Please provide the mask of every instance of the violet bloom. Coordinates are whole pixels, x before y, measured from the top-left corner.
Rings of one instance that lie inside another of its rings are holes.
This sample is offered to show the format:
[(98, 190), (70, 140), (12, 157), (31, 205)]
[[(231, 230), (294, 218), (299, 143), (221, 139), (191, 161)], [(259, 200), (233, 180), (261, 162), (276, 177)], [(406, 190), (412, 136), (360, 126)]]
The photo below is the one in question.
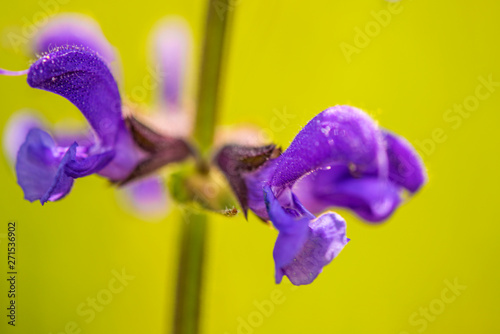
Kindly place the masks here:
[(311, 213), (319, 213), (329, 207), (343, 207), (351, 209), (367, 221), (376, 222), (386, 219), (400, 203), (403, 191), (414, 193), (424, 184), (426, 179), (424, 167), (416, 152), (406, 140), (379, 128), (375, 122), (363, 111), (349, 106), (336, 106), (323, 111), (310, 121), (299, 133), (282, 155), (273, 145), (259, 148), (225, 146), (217, 156), (217, 163), (227, 177), (239, 199), (243, 209), (249, 208), (264, 220), (271, 220), (279, 232), (274, 251), (276, 282), (280, 282), (285, 274), (294, 285), (309, 284), (318, 276), (324, 266), (332, 261), (348, 242), (345, 222), (337, 213), (327, 212), (317, 217)]
[[(131, 183), (134, 196), (147, 208), (151, 198), (161, 198), (164, 187), (159, 178), (150, 175), (169, 163), (183, 160), (192, 155), (198, 158), (197, 172), (190, 168), (177, 176), (177, 198), (186, 198), (214, 211), (226, 211), (203, 203), (197, 192), (207, 186), (213, 169), (188, 143), (190, 117), (183, 93), (184, 81), (190, 42), (186, 26), (173, 19), (159, 25), (152, 36), (155, 61), (160, 75), (156, 84), (160, 98), (154, 113), (148, 117), (138, 115), (123, 117), (119, 86), (121, 69), (117, 54), (104, 37), (98, 25), (87, 25), (80, 16), (56, 20), (40, 33), (35, 44), (36, 52), (46, 52), (26, 71), (15, 72), (0, 70), (2, 75), (28, 75), (28, 84), (32, 87), (55, 93), (71, 101), (83, 114), (91, 127), (91, 133), (70, 133), (49, 135), (42, 120), (21, 116), (14, 118), (6, 135), (5, 151), (11, 157), (17, 152), (16, 173), (27, 200), (53, 201), (64, 197), (70, 190), (76, 178), (98, 173), (117, 184)], [(348, 208), (368, 222), (380, 222), (388, 218), (401, 203), (405, 193), (415, 194), (426, 181), (425, 167), (412, 146), (403, 138), (382, 129), (364, 111), (348, 106), (336, 106), (319, 113), (297, 135), (288, 149), (283, 152), (273, 144), (262, 146), (224, 145), (215, 155), (215, 165), (224, 173), (245, 215), (250, 208), (263, 221), (270, 221), (279, 232), (274, 249), (275, 279), (278, 284), (286, 275), (294, 285), (310, 284), (324, 267), (336, 257), (348, 242), (345, 219), (333, 212), (323, 212), (332, 207)], [(224, 193), (213, 202), (226, 203)]]
[[(80, 110), (87, 120), (92, 130), (91, 141), (83, 140), (75, 135), (72, 141), (54, 138), (40, 128), (35, 127), (31, 128), (17, 153), (16, 170), (18, 181), (25, 194), (25, 198), (31, 201), (39, 200), (43, 203), (63, 198), (71, 189), (74, 179), (97, 173), (117, 183), (125, 183), (147, 175), (168, 163), (183, 160), (189, 156), (191, 151), (188, 145), (182, 140), (159, 134), (144, 125), (132, 117), (125, 120), (122, 113), (122, 103), (117, 83), (110, 69), (110, 62), (114, 60), (113, 49), (107, 42), (98, 29), (78, 20), (58, 19), (38, 36), (36, 47), (38, 52), (48, 51), (28, 69), (28, 84), (32, 87), (55, 93), (68, 99)], [(150, 189), (162, 188), (154, 185)], [(81, 31), (80, 26), (88, 27)], [(17, 74), (4, 71), (4, 74)]]

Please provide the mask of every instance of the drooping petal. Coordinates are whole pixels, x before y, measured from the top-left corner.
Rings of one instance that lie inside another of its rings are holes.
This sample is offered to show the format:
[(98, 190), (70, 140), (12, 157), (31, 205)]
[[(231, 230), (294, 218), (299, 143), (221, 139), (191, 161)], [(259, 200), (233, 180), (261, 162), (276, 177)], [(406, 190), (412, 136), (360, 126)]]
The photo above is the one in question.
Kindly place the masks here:
[(270, 183), (278, 193), (283, 188), (290, 186), (303, 176), (318, 169), (338, 165), (350, 165), (360, 172), (375, 171), (382, 174), (386, 172), (387, 164), (382, 135), (376, 123), (364, 112), (356, 108), (348, 106), (335, 106), (320, 113), (305, 126), (294, 139), (288, 149), (280, 156), (275, 173)]
[[(282, 276), (286, 275), (294, 285), (303, 285), (312, 283), (322, 271), (323, 267), (330, 263), (340, 252), (349, 241), (346, 235), (346, 224), (343, 218), (337, 214), (332, 212), (328, 212), (309, 222), (309, 235), (307, 241), (292, 262), (278, 269), (275, 277), (278, 284), (281, 280)], [(276, 247), (281, 247), (277, 240)]]
[(21, 146), (25, 141), (28, 134), (31, 129), (37, 128), (41, 129), (45, 127), (42, 119), (36, 112), (29, 110), (19, 110), (10, 117), (3, 131), (3, 148), (6, 155), (10, 162), (14, 164), (18, 152)]
[(168, 17), (158, 23), (152, 32), (153, 62), (156, 66), (155, 77), (159, 84), (159, 100), (166, 104), (169, 111), (177, 111), (182, 107), (183, 103), (182, 99), (185, 92), (186, 73), (190, 59), (192, 43), (192, 37), (191, 32), (187, 23), (183, 18), (177, 17)]
[(26, 199), (32, 202), (39, 199), (42, 205), (47, 201), (52, 201), (57, 200), (65, 196), (71, 189), (73, 182), (73, 178), (67, 176), (64, 170), (67, 163), (76, 156), (76, 144), (74, 144), (64, 150), (57, 147), (52, 138), (45, 132), (39, 129), (32, 129), (28, 134), (26, 140), (19, 150), (16, 165), (16, 172), (19, 184), (23, 190)]
[(33, 48), (34, 52), (41, 54), (47, 52), (51, 52), (59, 47), (74, 46), (87, 47), (98, 53), (107, 63), (111, 63), (116, 59), (116, 55), (114, 49), (105, 37), (98, 23), (91, 18), (85, 15), (74, 13), (64, 13), (51, 18), (47, 24), (39, 30), (34, 39), (34, 43)]
[(307, 240), (309, 233), (308, 223), (315, 216), (309, 215), (302, 217), (294, 211), (286, 211), (275, 196), (269, 186), (265, 186), (263, 190), (265, 195), (265, 202), (269, 216), (275, 227), (279, 232), (273, 253), (275, 262), (276, 274), (276, 280), (278, 284), (281, 280), (282, 274), (281, 268), (293, 262), (300, 252)]
[(266, 186), (264, 190), (269, 215), (274, 225), (279, 231), (273, 254), (275, 262), (275, 275), (276, 283), (280, 283), (285, 274), (294, 285), (310, 284), (319, 274), (324, 266), (330, 263), (340, 252), (349, 240), (346, 236), (346, 225), (344, 220), (338, 215), (334, 213), (328, 213), (316, 218), (304, 209), (297, 199), (293, 198), (294, 209), (290, 208), (284, 208), (274, 195), (270, 187)]
[(425, 168), (422, 160), (410, 143), (404, 138), (395, 134), (385, 131), (384, 130), (384, 135), (389, 163), (389, 179), (393, 182), (405, 188), (409, 191), (413, 193), (417, 192), (426, 181), (427, 178)]

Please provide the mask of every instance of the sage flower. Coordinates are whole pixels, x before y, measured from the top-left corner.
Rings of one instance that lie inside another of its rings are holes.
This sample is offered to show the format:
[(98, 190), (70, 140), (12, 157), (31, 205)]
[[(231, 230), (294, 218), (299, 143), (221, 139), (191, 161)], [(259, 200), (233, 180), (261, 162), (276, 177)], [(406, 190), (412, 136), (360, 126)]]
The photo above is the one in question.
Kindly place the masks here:
[[(382, 128), (365, 112), (354, 107), (341, 105), (326, 109), (313, 118), (296, 136), (288, 148), (283, 151), (272, 143), (262, 146), (247, 146), (236, 143), (226, 142), (215, 148), (212, 163), (206, 161), (190, 142), (191, 108), (182, 97), (191, 40), (187, 28), (176, 19), (159, 23), (152, 34), (153, 56), (159, 76), (155, 86), (159, 98), (151, 115), (144, 115), (124, 104), (120, 92), (122, 72), (118, 54), (103, 35), (98, 25), (81, 16), (61, 16), (46, 27), (35, 40), (34, 50), (42, 54), (27, 71), (0, 71), (4, 75), (26, 75), (29, 86), (57, 94), (71, 101), (85, 117), (90, 127), (89, 131), (62, 133), (53, 129), (50, 135), (45, 121), (21, 112), (12, 119), (4, 137), (4, 148), (10, 158), (16, 155), (16, 175), (27, 200), (44, 202), (60, 200), (68, 194), (77, 178), (98, 174), (119, 185), (131, 184), (136, 203), (142, 203), (145, 207), (156, 198), (165, 201), (163, 182), (155, 173), (166, 165), (193, 157), (197, 165), (176, 175), (177, 199), (190, 200), (212, 210), (222, 203), (227, 203), (227, 192), (219, 191), (220, 197), (210, 202), (197, 196), (199, 188), (209, 187), (210, 174), (224, 175), (245, 216), (249, 209), (264, 222), (270, 221), (279, 232), (273, 251), (276, 283), (280, 283), (285, 275), (295, 285), (310, 284), (342, 250), (348, 242), (345, 219), (330, 209), (343, 208), (351, 210), (364, 220), (375, 223), (384, 221), (402, 204), (407, 195), (415, 194), (426, 182), (425, 166), (411, 144), (402, 137)], [(233, 214), (235, 210), (218, 210)]]
[[(72, 143), (67, 136), (64, 143), (48, 134), (44, 129), (34, 127), (30, 129), (23, 144), (18, 149), (16, 167), (18, 182), (23, 190), (26, 198), (31, 201), (39, 200), (43, 203), (63, 198), (70, 190), (75, 179), (93, 174), (99, 174), (116, 183), (125, 183), (149, 174), (169, 163), (186, 159), (192, 152), (184, 140), (156, 133), (133, 117), (125, 118), (117, 81), (110, 69), (112, 63), (116, 58), (114, 50), (103, 36), (98, 27), (88, 24), (88, 19), (72, 16), (57, 18), (36, 37), (36, 52), (44, 54), (28, 69), (28, 84), (32, 87), (55, 93), (68, 99), (80, 110), (87, 120), (92, 131), (89, 136), (73, 134)], [(150, 180), (148, 189), (161, 189)], [(18, 146), (17, 141), (9, 141), (13, 147)], [(23, 72), (13, 73), (3, 71), (7, 74), (23, 74)], [(25, 126), (19, 123), (17, 129)], [(91, 140), (82, 140), (82, 136)]]
[(426, 177), (423, 165), (416, 152), (406, 140), (381, 128), (365, 113), (359, 109), (348, 106), (336, 106), (323, 111), (310, 121), (297, 135), (288, 148), (282, 153), (272, 145), (258, 148), (253, 147), (227, 146), (220, 150), (216, 158), (217, 163), (230, 182), (244, 210), (249, 208), (264, 220), (270, 220), (279, 233), (274, 250), (276, 282), (280, 282), (285, 274), (295, 285), (310, 284), (318, 275), (324, 266), (332, 261), (348, 242), (345, 222), (337, 213), (329, 212), (314, 216), (331, 207), (344, 207), (352, 210), (367, 221), (378, 222), (390, 216), (401, 202), (404, 192), (414, 193), (425, 183)]

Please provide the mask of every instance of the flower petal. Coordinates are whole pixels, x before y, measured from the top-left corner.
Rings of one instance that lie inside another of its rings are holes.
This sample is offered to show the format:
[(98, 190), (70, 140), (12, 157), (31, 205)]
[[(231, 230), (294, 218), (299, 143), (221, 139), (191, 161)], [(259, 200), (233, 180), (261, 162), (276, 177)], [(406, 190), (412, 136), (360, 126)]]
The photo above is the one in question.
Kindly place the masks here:
[[(287, 264), (280, 268), (277, 268), (276, 277), (277, 284), (281, 281), (282, 276), (286, 275), (293, 285), (303, 285), (312, 283), (322, 271), (323, 267), (330, 263), (340, 252), (349, 241), (346, 235), (346, 224), (343, 218), (337, 214), (332, 212), (328, 212), (309, 222), (309, 234), (307, 240), (300, 251), (291, 263)], [(277, 243), (275, 247), (283, 247)]]
[(291, 263), (300, 252), (308, 237), (309, 229), (308, 224), (312, 217), (308, 215), (304, 217), (297, 216), (285, 210), (281, 205), (268, 185), (264, 189), (266, 206), (270, 218), (279, 233), (275, 246), (273, 254), (275, 262), (276, 274), (276, 280), (279, 284), (283, 275), (281, 268)]
[(153, 30), (152, 36), (153, 58), (157, 69), (155, 74), (158, 78), (160, 86), (160, 101), (166, 104), (169, 110), (179, 110), (182, 106), (182, 96), (184, 90), (187, 69), (191, 51), (192, 39), (191, 32), (187, 23), (183, 18), (177, 17), (169, 17), (159, 22)]
[(351, 210), (364, 219), (371, 222), (379, 222), (385, 220), (391, 215), (401, 202), (399, 187), (386, 179), (375, 176), (364, 176), (360, 178), (353, 177), (350, 173), (347, 167), (341, 166), (326, 170), (321, 170), (307, 176), (300, 180), (293, 189), (294, 192), (307, 209), (314, 213), (319, 213), (330, 207), (343, 207)]
[[(339, 215), (333, 212), (328, 212), (309, 222), (309, 235), (299, 254), (298, 253), (293, 261), (278, 270), (276, 280), (279, 283), (283, 275), (286, 275), (292, 284), (297, 285), (311, 284), (323, 270), (323, 267), (330, 263), (340, 252), (349, 241), (346, 235), (346, 223)], [(279, 242), (276, 242), (277, 247)]]
[(91, 18), (85, 15), (73, 13), (64, 13), (56, 16), (50, 19), (49, 23), (44, 26), (37, 34), (34, 39), (34, 43), (33, 48), (36, 53), (40, 53), (50, 52), (58, 47), (73, 46), (87, 47), (97, 52), (107, 63), (111, 63), (116, 59), (116, 55), (114, 49), (105, 37), (98, 23)]
[(384, 130), (384, 135), (389, 163), (389, 179), (413, 193), (417, 192), (426, 181), (427, 179), (425, 168), (422, 160), (410, 143), (404, 138), (395, 134), (385, 131)]
[[(140, 151), (135, 146), (128, 133), (122, 118), (120, 95), (114, 78), (103, 60), (93, 51), (85, 48), (71, 47), (72, 48), (59, 49), (42, 57), (31, 66), (28, 76), (28, 83), (31, 87), (46, 90), (60, 95), (66, 98), (79, 108), (90, 124), (99, 139), (95, 146), (89, 149), (89, 153), (86, 157), (82, 156), (75, 160), (70, 161), (66, 166), (66, 173), (74, 177), (81, 177), (97, 172), (105, 166), (114, 158), (115, 167), (112, 173), (114, 177), (123, 178), (130, 173), (141, 158)], [(120, 146), (120, 150), (115, 150), (116, 146)]]
[(124, 209), (143, 219), (153, 220), (156, 221), (165, 218), (168, 211), (168, 202), (167, 193), (162, 179), (156, 176), (152, 176), (131, 183), (117, 189), (121, 203)]
[(85, 48), (73, 47), (58, 50), (48, 54), (36, 61), (30, 68), (28, 75), (28, 83), (31, 87), (53, 92), (66, 98), (80, 109), (100, 139), (102, 147), (113, 147), (120, 128), (124, 128), (121, 112), (121, 101), (116, 82), (104, 61), (94, 52)]
[(266, 186), (264, 190), (266, 203), (271, 220), (279, 232), (275, 245), (273, 254), (275, 262), (275, 275), (276, 283), (280, 283), (285, 274), (294, 285), (310, 284), (319, 274), (324, 266), (332, 261), (349, 241), (346, 237), (346, 225), (344, 220), (338, 215), (334, 213), (328, 213), (316, 218), (304, 209), (296, 198), (292, 198), (294, 209), (285, 209), (276, 198), (270, 187)]
[(81, 156), (68, 161), (65, 167), (65, 173), (69, 176), (75, 178), (79, 178), (87, 176), (98, 172), (111, 162), (115, 156), (115, 150), (108, 150), (97, 154)]
[(42, 57), (31, 66), (28, 76), (28, 83), (31, 87), (46, 90), (60, 95), (66, 98), (79, 108), (88, 121), (97, 136), (95, 143), (85, 140), (86, 144), (92, 146), (79, 146), (77, 151), (81, 154), (69, 160), (65, 165), (65, 173), (74, 178), (86, 176), (98, 172), (114, 181), (120, 180), (128, 176), (145, 155), (134, 143), (125, 125), (121, 112), (121, 101), (116, 82), (103, 59), (90, 49), (78, 47), (67, 47), (58, 49)]
[(98, 174), (108, 178), (114, 182), (119, 182), (125, 180), (135, 169), (148, 155), (137, 146), (128, 130), (123, 128), (120, 128), (114, 148), (116, 153), (112, 161), (106, 166), (102, 170), (98, 171)]
[(57, 200), (63, 197), (70, 191), (73, 184), (73, 179), (65, 174), (64, 170), (67, 163), (76, 156), (76, 143), (65, 150), (58, 149), (52, 138), (45, 132), (39, 129), (32, 129), (28, 134), (25, 142), (19, 150), (16, 165), (16, 172), (19, 184), (23, 190), (26, 199), (32, 202), (39, 199), (42, 205), (47, 201), (52, 201)]
[(340, 164), (353, 166), (358, 172), (376, 171), (383, 174), (387, 168), (387, 164), (383, 140), (377, 125), (367, 114), (356, 108), (348, 106), (335, 106), (320, 113), (305, 126), (294, 139), (289, 148), (280, 156), (271, 184), (279, 195), (280, 189), (290, 186), (303, 176), (315, 170)]

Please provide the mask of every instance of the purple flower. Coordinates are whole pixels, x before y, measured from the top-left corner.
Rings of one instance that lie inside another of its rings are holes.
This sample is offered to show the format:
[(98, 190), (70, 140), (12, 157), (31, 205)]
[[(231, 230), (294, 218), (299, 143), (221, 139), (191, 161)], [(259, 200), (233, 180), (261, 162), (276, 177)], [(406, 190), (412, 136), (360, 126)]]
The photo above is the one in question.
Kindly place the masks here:
[[(126, 206), (152, 215), (165, 213), (166, 192), (162, 180), (155, 172), (166, 164), (183, 160), (192, 155), (198, 159), (196, 173), (190, 167), (174, 176), (173, 188), (177, 189), (176, 198), (181, 201), (195, 201), (212, 210), (224, 212), (230, 196), (223, 190), (217, 192), (213, 201), (199, 200), (198, 193), (217, 175), (200, 154), (196, 154), (187, 142), (192, 119), (184, 88), (191, 43), (189, 30), (183, 21), (176, 18), (163, 21), (154, 29), (151, 39), (155, 68), (153, 77), (144, 84), (158, 92), (157, 102), (149, 116), (139, 115), (131, 103), (126, 104), (128, 117), (124, 117), (120, 86), (122, 74), (118, 53), (108, 42), (95, 22), (81, 15), (60, 15), (38, 34), (34, 44), (34, 51), (43, 55), (26, 71), (13, 72), (0, 69), (2, 75), (28, 75), (28, 85), (57, 94), (73, 103), (85, 117), (90, 130), (62, 132), (53, 128), (50, 136), (44, 120), (26, 112), (18, 114), (12, 119), (4, 137), (4, 150), (11, 159), (16, 154), (16, 174), (27, 200), (44, 202), (59, 200), (68, 194), (76, 178), (98, 173), (124, 188), (122, 199)], [(286, 275), (294, 285), (308, 284), (315, 280), (324, 267), (334, 259), (349, 241), (346, 235), (346, 221), (337, 214), (326, 210), (336, 207), (349, 209), (368, 222), (380, 222), (387, 219), (402, 202), (405, 193), (415, 194), (427, 180), (422, 161), (413, 148), (405, 139), (381, 128), (364, 111), (348, 106), (335, 106), (320, 113), (303, 128), (284, 152), (274, 145), (258, 146), (226, 144), (215, 155), (215, 163), (224, 174), (238, 200), (244, 214), (250, 209), (263, 221), (271, 221), (279, 233), (274, 247), (275, 279), (279, 284)]]
[(325, 213), (316, 218), (312, 213), (317, 214), (330, 207), (343, 207), (351, 209), (367, 221), (378, 222), (387, 218), (401, 202), (401, 197), (404, 190), (414, 193), (425, 183), (426, 177), (422, 162), (410, 144), (404, 139), (379, 128), (375, 122), (361, 110), (348, 106), (336, 106), (321, 112), (302, 129), (292, 142), (289, 148), (280, 155), (274, 145), (258, 148), (226, 146), (216, 156), (217, 163), (228, 179), (245, 211), (248, 207), (264, 220), (271, 220), (279, 232), (274, 251), (277, 283), (286, 275), (294, 285), (309, 284), (315, 279), (325, 265), (332, 261), (347, 243), (345, 221), (337, 214), (330, 212)]
[(169, 17), (158, 22), (152, 31), (150, 39), (151, 47), (152, 63), (157, 64), (157, 73), (161, 74), (159, 79), (158, 100), (159, 104), (165, 105), (168, 112), (182, 112), (185, 103), (183, 93), (186, 85), (185, 80), (187, 76), (186, 73), (190, 59), (191, 47), (192, 42), (189, 28), (184, 19), (176, 17)]
[(188, 70), (191, 52), (192, 38), (189, 27), (183, 18), (176, 17), (168, 17), (159, 21), (152, 30), (149, 38), (150, 42), (150, 55), (153, 72), (145, 87), (154, 87), (155, 93), (153, 112), (148, 115), (138, 115), (139, 119), (153, 129), (171, 136), (186, 138), (190, 135), (193, 125), (193, 107), (189, 98), (187, 86)]
[[(31, 127), (24, 142), (18, 149), (16, 167), (17, 180), (24, 192), (25, 198), (31, 201), (39, 200), (42, 204), (62, 198), (69, 192), (75, 179), (97, 173), (115, 182), (126, 183), (149, 174), (168, 163), (183, 160), (192, 153), (190, 147), (182, 140), (159, 134), (145, 126), (131, 116), (125, 121), (122, 112), (122, 103), (117, 83), (110, 69), (110, 62), (116, 58), (113, 49), (102, 35), (98, 26), (89, 25), (88, 20), (78, 16), (70, 18), (64, 15), (51, 23), (39, 35), (35, 44), (37, 52), (45, 52), (28, 70), (28, 84), (32, 87), (55, 93), (69, 100), (83, 113), (91, 128), (91, 140), (82, 140), (82, 136), (71, 134), (62, 138), (52, 137), (45, 131), (38, 127)], [(30, 122), (17, 122), (17, 127), (26, 129)], [(18, 143), (13, 141), (12, 147), (17, 150)], [(4, 71), (4, 74), (20, 74)]]
[(118, 188), (116, 193), (118, 202), (123, 209), (131, 214), (135, 215), (144, 220), (152, 222), (157, 222), (163, 220), (168, 213), (170, 200), (166, 191), (163, 178), (158, 175), (152, 175), (130, 183)]

